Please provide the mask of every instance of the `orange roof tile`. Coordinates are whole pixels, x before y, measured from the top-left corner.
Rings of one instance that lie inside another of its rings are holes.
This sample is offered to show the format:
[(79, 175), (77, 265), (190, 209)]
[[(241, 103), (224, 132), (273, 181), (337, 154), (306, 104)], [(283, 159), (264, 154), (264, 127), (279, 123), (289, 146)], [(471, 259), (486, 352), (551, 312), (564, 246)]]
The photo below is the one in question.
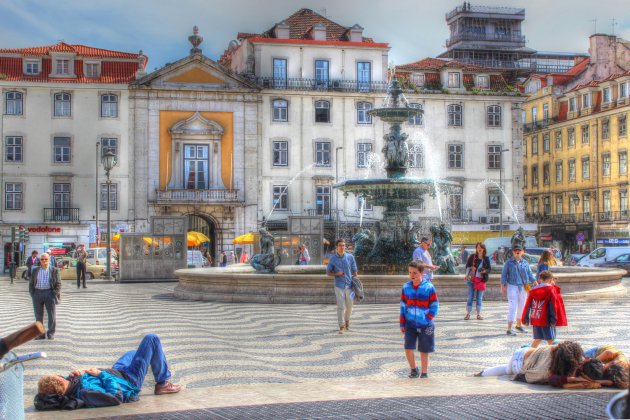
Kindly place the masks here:
[(17, 49), (0, 49), (0, 54), (18, 54), (31, 57), (40, 56), (45, 56), (50, 55), (50, 52), (72, 52), (79, 56), (93, 58), (112, 58), (133, 59), (137, 59), (140, 54), (134, 53), (130, 53), (97, 48), (81, 45), (70, 45), (63, 42), (60, 42), (55, 45), (23, 48)]
[(264, 43), (287, 44), (297, 44), (320, 45), (354, 46), (363, 47), (386, 48), (390, 47), (387, 43), (361, 42), (319, 40), (305, 39), (279, 39), (275, 38), (253, 37), (248, 39), (248, 41), (254, 43)]
[(405, 70), (411, 71), (418, 70), (439, 70), (445, 67), (452, 68), (460, 68), (468, 70), (483, 70), (483, 68), (479, 66), (468, 64), (463, 63), (455, 61), (445, 60), (428, 57), (423, 59), (416, 62), (396, 66), (397, 71), (400, 70), (406, 71)]

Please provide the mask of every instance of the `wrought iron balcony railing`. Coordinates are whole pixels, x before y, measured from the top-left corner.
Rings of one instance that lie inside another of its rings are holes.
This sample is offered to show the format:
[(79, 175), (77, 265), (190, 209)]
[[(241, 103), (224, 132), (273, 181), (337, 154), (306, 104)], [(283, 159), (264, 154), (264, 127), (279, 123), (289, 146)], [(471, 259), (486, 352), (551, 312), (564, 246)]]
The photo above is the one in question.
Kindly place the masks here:
[(564, 224), (587, 223), (591, 223), (595, 220), (601, 223), (610, 222), (626, 222), (630, 221), (630, 212), (626, 210), (621, 211), (613, 211), (594, 213), (583, 213), (569, 214), (555, 215), (535, 213), (527, 213), (525, 220), (532, 223), (551, 224)]
[(333, 79), (327, 80), (303, 78), (286, 78), (260, 77), (255, 81), (263, 88), (285, 90), (320, 91), (358, 92), (366, 92), (385, 93), (389, 84), (385, 81), (371, 81), (367, 82), (355, 80), (339, 80)]
[(327, 213), (324, 209), (304, 209), (304, 213), (305, 213), (309, 216), (319, 216), (323, 217), (324, 221), (330, 221), (335, 220), (333, 215), (334, 211), (334, 210), (330, 209)]
[(172, 189), (168, 190), (157, 190), (157, 204), (177, 204), (182, 203), (205, 204), (212, 204), (233, 203), (239, 201), (238, 190), (218, 189), (195, 190), (187, 189)]
[(523, 129), (525, 133), (526, 133), (546, 128), (550, 125), (556, 122), (557, 122), (557, 117), (553, 117), (529, 123), (523, 124)]
[(79, 214), (79, 208), (44, 208), (44, 222), (61, 222), (76, 223), (80, 221)]
[(447, 48), (461, 41), (485, 41), (496, 42), (517, 43), (525, 46), (526, 38), (518, 32), (508, 34), (494, 33), (476, 33), (469, 32), (465, 33), (453, 34), (449, 39), (446, 40), (446, 46)]

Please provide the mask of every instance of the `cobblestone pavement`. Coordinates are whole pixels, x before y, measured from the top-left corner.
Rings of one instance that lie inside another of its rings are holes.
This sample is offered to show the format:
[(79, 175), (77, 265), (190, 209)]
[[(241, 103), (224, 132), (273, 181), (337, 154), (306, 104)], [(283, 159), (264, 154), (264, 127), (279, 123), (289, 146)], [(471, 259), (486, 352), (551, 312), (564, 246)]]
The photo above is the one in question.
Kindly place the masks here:
[[(124, 351), (135, 348), (143, 334), (154, 332), (161, 337), (175, 380), (190, 389), (214, 387), (232, 384), (297, 383), (344, 378), (386, 379), (406, 378), (408, 371), (402, 347), (402, 335), (398, 329), (398, 305), (357, 305), (352, 320), (351, 331), (343, 336), (337, 333), (335, 307), (328, 305), (285, 305), (235, 304), (183, 301), (175, 299), (171, 293), (176, 283), (122, 284), (94, 281), (85, 289), (76, 289), (71, 282), (63, 282), (62, 303), (57, 307), (57, 332), (54, 341), (33, 341), (18, 349), (21, 354), (37, 351), (47, 351), (49, 358), (28, 364), (25, 374), (25, 395), (35, 395), (37, 378), (42, 374), (70, 372), (73, 368), (110, 365)], [(531, 333), (512, 337), (505, 336), (506, 302), (485, 302), (483, 320), (464, 321), (465, 303), (442, 303), (436, 322), (437, 351), (431, 357), (430, 375), (434, 377), (467, 377), (484, 367), (506, 363), (514, 349), (531, 341)], [(590, 302), (567, 302), (569, 327), (559, 329), (559, 339), (575, 339), (586, 347), (611, 342), (630, 354), (630, 297), (615, 300)], [(33, 312), (26, 282), (20, 280), (11, 286), (6, 278), (0, 278), (0, 337), (33, 321)], [(149, 374), (144, 393), (154, 386)]]

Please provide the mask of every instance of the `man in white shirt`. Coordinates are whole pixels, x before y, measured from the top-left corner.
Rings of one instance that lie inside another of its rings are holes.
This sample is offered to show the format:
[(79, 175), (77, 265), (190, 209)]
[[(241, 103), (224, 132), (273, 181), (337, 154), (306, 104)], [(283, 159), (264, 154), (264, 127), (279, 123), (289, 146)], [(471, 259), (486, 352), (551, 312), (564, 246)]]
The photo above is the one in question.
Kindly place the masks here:
[(423, 274), (423, 278), (431, 282), (433, 278), (433, 271), (439, 269), (439, 266), (433, 265), (432, 261), (431, 256), (428, 250), (431, 244), (431, 240), (426, 237), (422, 237), (420, 245), (414, 252), (412, 258), (415, 261), (420, 261), (425, 265), (425, 269)]

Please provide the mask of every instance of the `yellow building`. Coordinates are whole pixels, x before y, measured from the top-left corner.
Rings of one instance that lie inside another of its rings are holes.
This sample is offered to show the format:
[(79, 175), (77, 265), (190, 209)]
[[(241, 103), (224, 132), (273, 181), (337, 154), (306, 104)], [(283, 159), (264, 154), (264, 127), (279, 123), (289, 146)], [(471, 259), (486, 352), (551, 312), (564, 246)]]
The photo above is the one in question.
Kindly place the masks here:
[[(526, 220), (539, 224), (539, 238), (543, 243), (553, 241), (555, 245), (575, 251), (579, 248), (580, 237), (588, 247), (630, 243), (628, 206), (628, 151), (630, 143), (627, 127), (630, 110), (630, 70), (602, 77), (595, 55), (604, 56), (601, 41), (611, 40), (607, 35), (593, 35), (591, 39), (591, 58), (579, 63), (567, 73), (529, 77), (524, 87), (530, 96), (524, 105), (524, 167)], [(610, 69), (630, 69), (630, 62), (627, 58)], [(621, 54), (614, 54), (619, 62)], [(614, 43), (614, 48), (622, 48)]]

